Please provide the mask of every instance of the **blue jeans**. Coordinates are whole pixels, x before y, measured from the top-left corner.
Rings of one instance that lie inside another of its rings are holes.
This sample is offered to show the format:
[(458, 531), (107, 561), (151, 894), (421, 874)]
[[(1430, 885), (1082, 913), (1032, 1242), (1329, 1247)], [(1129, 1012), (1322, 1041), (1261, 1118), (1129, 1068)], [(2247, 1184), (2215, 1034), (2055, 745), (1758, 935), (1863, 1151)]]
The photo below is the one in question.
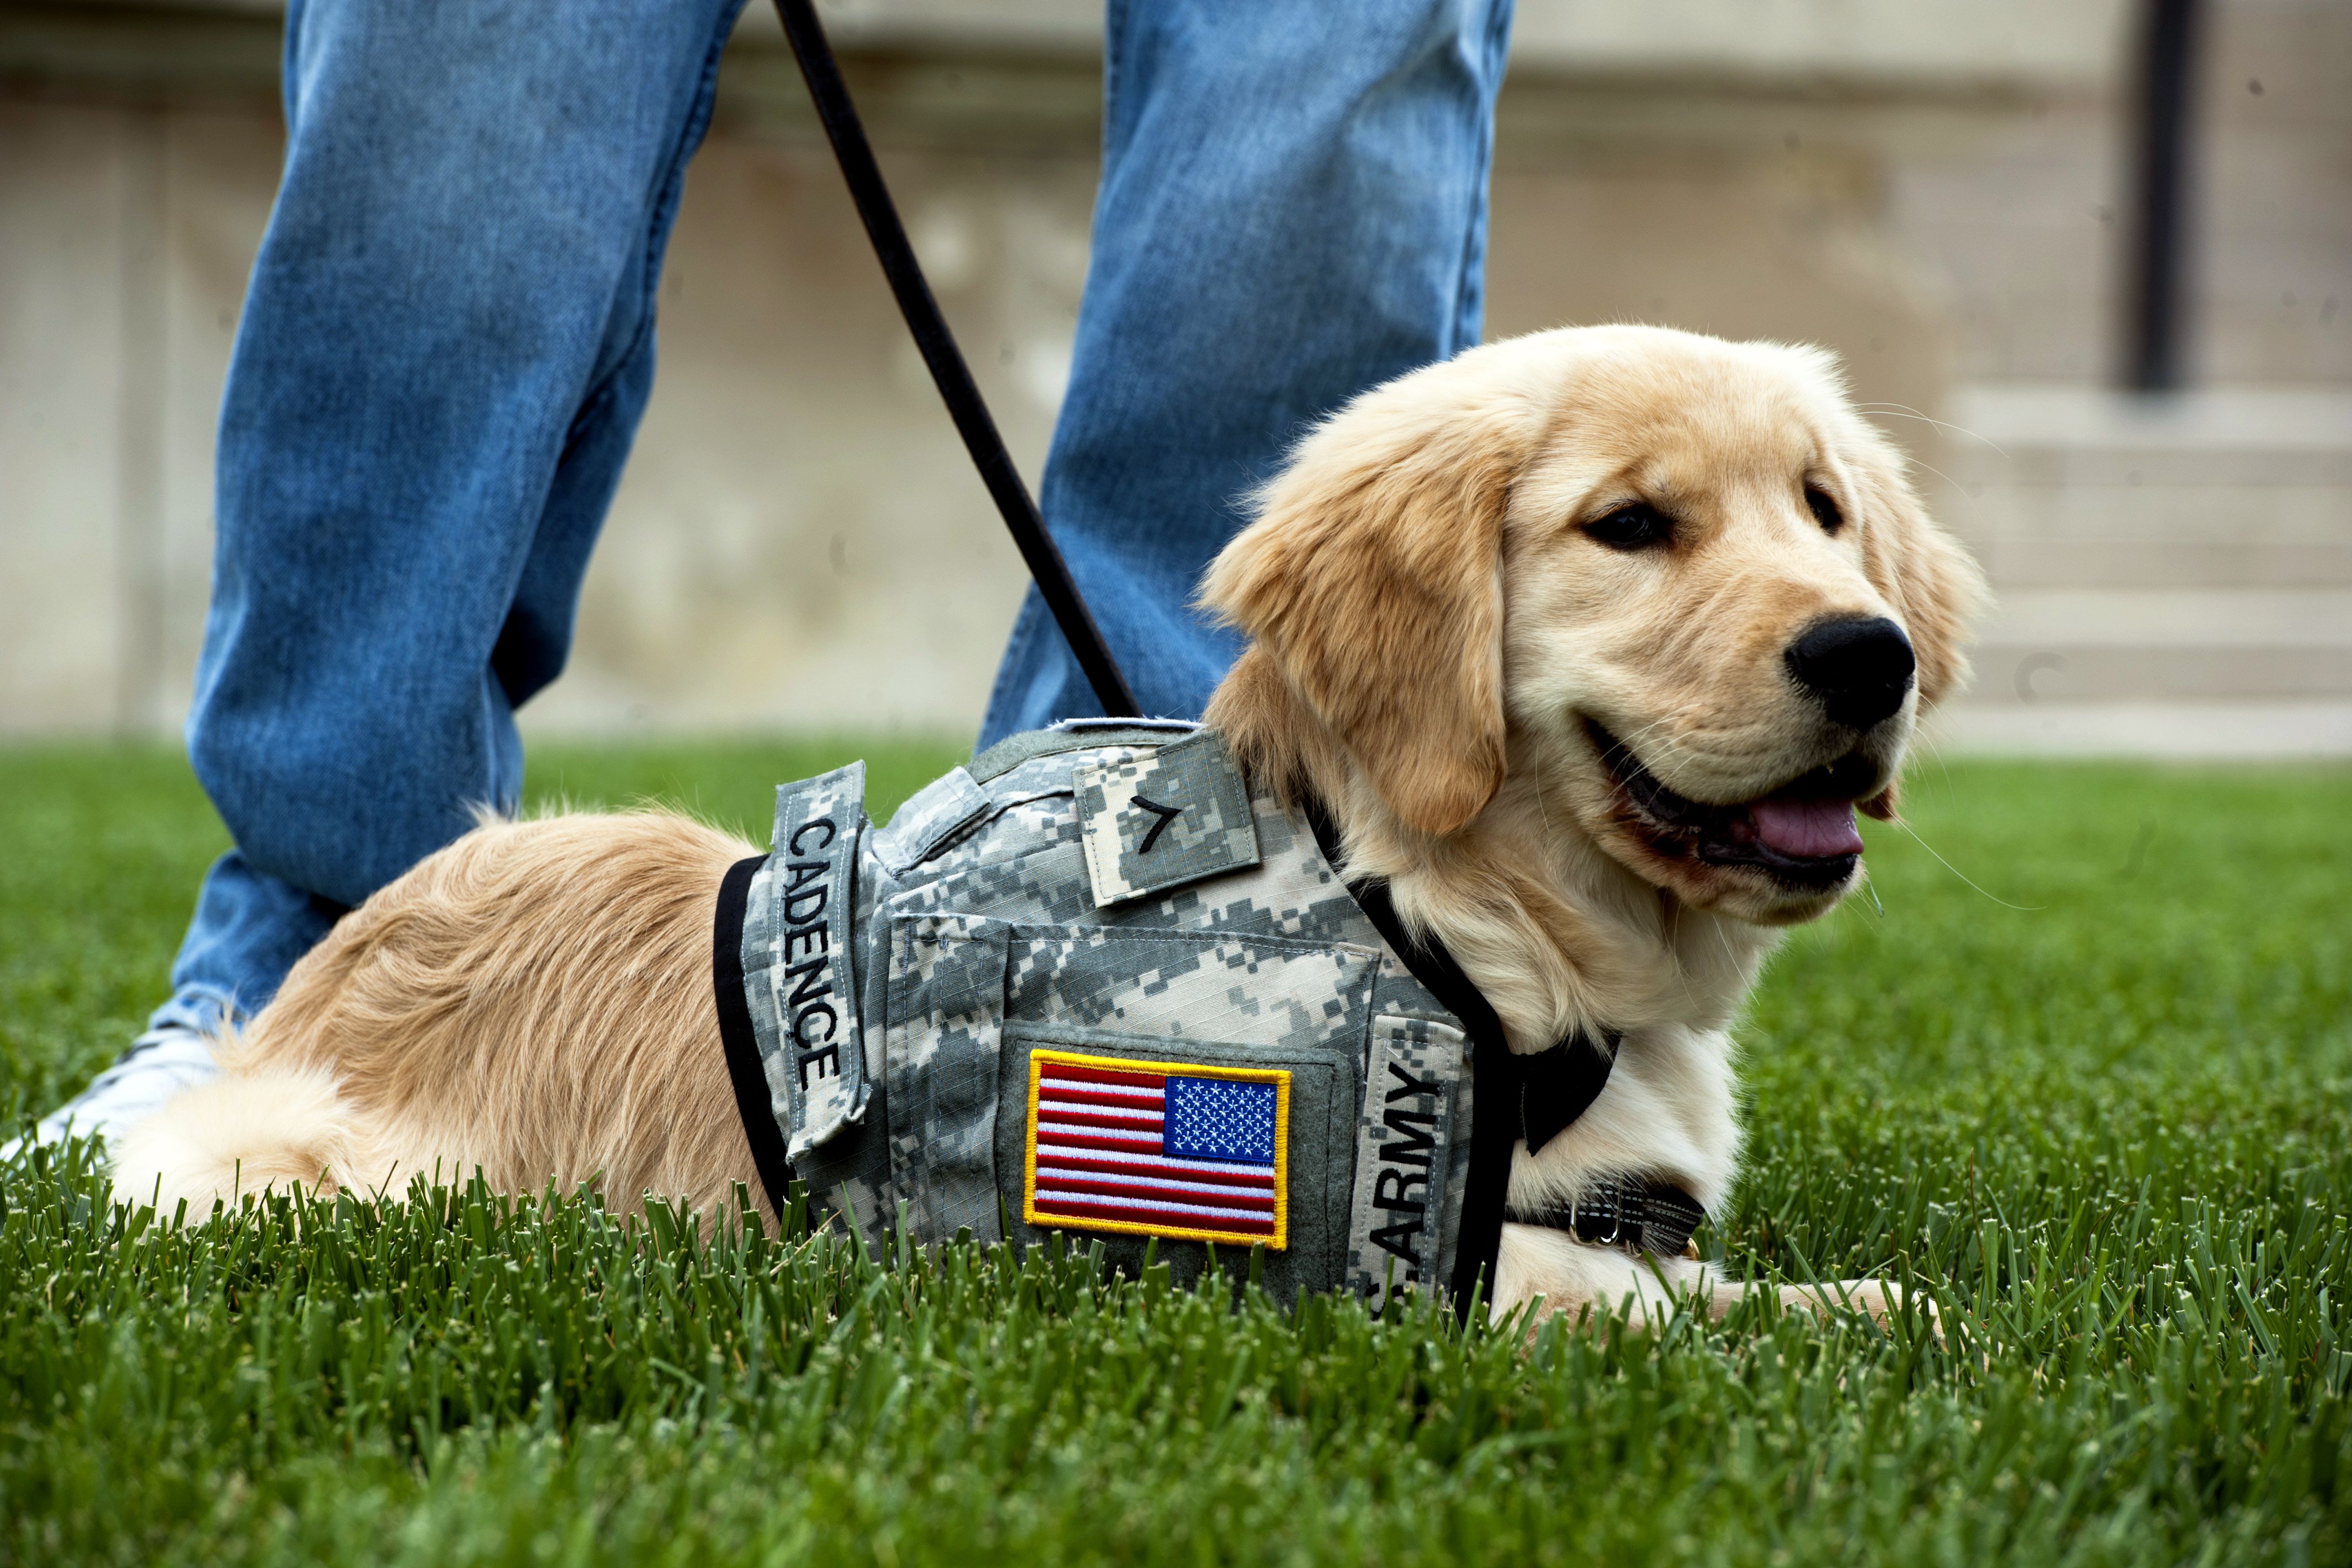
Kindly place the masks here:
[[(721, 47), (743, 0), (636, 0), (578, 9), (491, 0), (298, 0), (289, 10), (284, 74), (289, 156), (233, 353), (219, 434), (215, 584), (187, 736), (193, 763), (237, 846), (210, 869), (158, 1021), (205, 1024), (256, 1010), (341, 912), (468, 827), (471, 805), (514, 805), (523, 766), (513, 711), (562, 669), (585, 568), (653, 381), (656, 285), (688, 162), (706, 130)], [(1188, 605), (1198, 572), (1241, 521), (1240, 503), (1306, 425), (1360, 390), (1476, 339), (1493, 98), (1502, 72), (1510, 0), (1111, 2), (1105, 165), (1072, 381), (1047, 467), (1043, 509), (1148, 710), (1193, 717), (1237, 649)], [(1096, 710), (1033, 593), (1016, 622), (983, 738)]]
[[(1241, 647), (1233, 632), (1209, 625), (1191, 605), (1202, 569), (1244, 521), (1247, 500), (1309, 426), (1361, 391), (1475, 343), (1480, 331), (1493, 103), (1503, 72), (1512, 0), (1276, 0), (1224, 5), (1108, 0), (1104, 162), (1071, 378), (1045, 472), (1039, 505), (1145, 714), (1195, 719)], [(981, 742), (1101, 709), (1033, 586), (1018, 615), (982, 725)]]

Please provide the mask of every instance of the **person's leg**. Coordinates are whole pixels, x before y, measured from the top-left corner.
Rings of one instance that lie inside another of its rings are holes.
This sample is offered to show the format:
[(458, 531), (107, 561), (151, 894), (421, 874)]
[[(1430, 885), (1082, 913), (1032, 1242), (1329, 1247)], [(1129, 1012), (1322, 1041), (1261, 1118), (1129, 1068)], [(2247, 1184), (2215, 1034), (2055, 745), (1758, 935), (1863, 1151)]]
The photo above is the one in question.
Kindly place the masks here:
[[(474, 806), (516, 805), (522, 762), (512, 710), (561, 671), (583, 574), (652, 382), (655, 285), (685, 165), (706, 126), (719, 50), (742, 0), (652, 0), (580, 10), (482, 0), (290, 6), (285, 67), (289, 149), (281, 186), (255, 268), (225, 395), (219, 442), (214, 594), (188, 731), (190, 758), (237, 845), (210, 870), (143, 1058), (163, 1094), (210, 1063), (184, 1032), (248, 1016), (340, 913), (467, 828)], [(141, 1066), (138, 1051), (98, 1087)], [(84, 1120), (118, 1121), (110, 1100)]]
[[(1196, 718), (1239, 647), (1190, 607), (1199, 573), (1243, 522), (1247, 497), (1308, 426), (1360, 391), (1475, 343), (1479, 331), (1493, 101), (1503, 74), (1511, 0), (1388, 0), (1369, 6), (1285, 0), (1238, 6), (1171, 0), (1108, 0), (1104, 163), (1072, 376), (1046, 466), (1040, 507), (1147, 714)], [(1033, 588), (1024, 604), (997, 678), (981, 742), (1100, 709)]]

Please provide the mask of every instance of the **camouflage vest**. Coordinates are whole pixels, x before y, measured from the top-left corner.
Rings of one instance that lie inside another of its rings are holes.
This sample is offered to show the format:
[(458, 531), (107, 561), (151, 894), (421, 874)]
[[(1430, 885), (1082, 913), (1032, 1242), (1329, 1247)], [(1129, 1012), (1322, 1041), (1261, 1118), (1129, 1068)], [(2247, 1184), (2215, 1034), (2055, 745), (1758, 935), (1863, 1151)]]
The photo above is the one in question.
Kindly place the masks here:
[(1618, 1042), (1576, 1033), (1538, 1052), (1513, 1054), (1492, 1009), (1437, 942), (1405, 932), (1377, 880), (1348, 886), (1332, 868), (1337, 839), (1320, 816), (1254, 796), (1219, 735), (1186, 723), (1091, 721), (1010, 739), (916, 795), (880, 829), (866, 819), (862, 763), (781, 789), (772, 853), (739, 863), (723, 880), (713, 940), (717, 1005), (730, 1076), (761, 1182), (781, 1213), (790, 1181), (807, 1183), (816, 1216), (928, 1244), (968, 1234), (1022, 1246), (1055, 1232), (1086, 1237), (1129, 1271), (1154, 1255), (1189, 1281), (1221, 1245), (1278, 1298), (1340, 1288), (1379, 1304), (1417, 1288), (1446, 1290), (1465, 1313), (1492, 1276), (1505, 1219), (1664, 1257), (1684, 1252), (1705, 1210), (1673, 1183), (1639, 1171), (1592, 1177), (1570, 1199), (1524, 1211), (1505, 1206), (1515, 1148), (1535, 1152), (1579, 1118), (1606, 1084)]

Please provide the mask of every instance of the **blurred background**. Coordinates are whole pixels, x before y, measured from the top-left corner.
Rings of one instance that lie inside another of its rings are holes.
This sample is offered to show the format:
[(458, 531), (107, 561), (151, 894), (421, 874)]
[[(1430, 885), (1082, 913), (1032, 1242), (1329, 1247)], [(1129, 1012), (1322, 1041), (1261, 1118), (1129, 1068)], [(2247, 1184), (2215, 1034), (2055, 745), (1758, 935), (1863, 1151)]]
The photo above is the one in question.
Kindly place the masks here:
[[(1950, 750), (2199, 755), (2352, 754), (2352, 0), (1521, 0), (1496, 142), (1487, 335), (1620, 319), (1824, 343), (1845, 357), (1860, 395), (1914, 455), (1931, 509), (1977, 549), (1998, 591), (1972, 692), (1941, 721)], [(770, 11), (754, 0), (722, 72), (716, 125), (690, 175), (662, 288), (659, 382), (589, 584), (572, 669), (523, 714), (526, 731), (606, 736), (799, 731), (969, 737), (1025, 579), (890, 304)], [(264, 0), (0, 5), (0, 736), (169, 734), (184, 714), (205, 611), (215, 414), (247, 276), (278, 178), (279, 6)], [(1100, 0), (846, 0), (823, 7), (931, 279), (1033, 484), (1062, 392), (1085, 266), (1099, 130)]]

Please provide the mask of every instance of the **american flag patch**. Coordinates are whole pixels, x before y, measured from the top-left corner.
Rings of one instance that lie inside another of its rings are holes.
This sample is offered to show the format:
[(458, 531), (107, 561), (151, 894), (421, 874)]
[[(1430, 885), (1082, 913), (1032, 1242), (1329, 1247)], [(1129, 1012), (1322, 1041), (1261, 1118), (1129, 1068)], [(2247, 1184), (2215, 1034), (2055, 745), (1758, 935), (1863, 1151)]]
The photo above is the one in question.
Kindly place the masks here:
[(1024, 1218), (1033, 1226), (1098, 1230), (1282, 1248), (1286, 1241), (1287, 1123), (1291, 1086), (1289, 1071), (1137, 1060), (1039, 1049), (1031, 1054)]

